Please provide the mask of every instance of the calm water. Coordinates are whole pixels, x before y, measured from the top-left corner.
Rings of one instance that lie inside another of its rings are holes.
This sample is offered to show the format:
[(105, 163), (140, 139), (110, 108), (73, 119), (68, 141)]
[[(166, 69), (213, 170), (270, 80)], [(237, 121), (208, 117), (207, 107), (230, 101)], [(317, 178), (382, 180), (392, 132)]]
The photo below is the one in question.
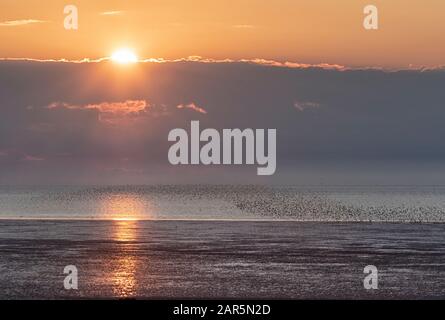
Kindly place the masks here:
[[(397, 298), (445, 298), (445, 224), (377, 223), (347, 223), (272, 221), (96, 221), (0, 220), (0, 298), (12, 299), (23, 298), (43, 299), (50, 298), (222, 298), (342, 298), (386, 299)], [(379, 290), (365, 290), (363, 286), (363, 268), (371, 263), (379, 269)], [(64, 277), (63, 270), (66, 265), (76, 265), (79, 272), (79, 290), (64, 290), (63, 283)]]
[[(14, 299), (21, 298), (122, 297), (281, 298), (445, 298), (445, 224), (428, 222), (443, 222), (445, 218), (445, 187), (286, 187), (230, 186), (123, 186), (119, 187), (60, 187), (54, 188), (0, 187), (0, 298)], [(363, 290), (363, 267), (370, 264), (377, 265), (379, 272), (379, 291)], [(79, 291), (63, 290), (64, 266), (74, 264), (79, 268)], [(367, 221), (383, 221), (387, 223), (371, 223)], [(395, 223), (417, 221), (424, 223)], [(366, 221), (354, 223), (348, 221)]]
[(118, 187), (0, 187), (0, 218), (49, 218), (72, 219), (155, 219), (231, 219), (319, 221), (368, 221), (441, 222), (445, 221), (445, 187), (300, 187), (221, 186), (122, 186)]

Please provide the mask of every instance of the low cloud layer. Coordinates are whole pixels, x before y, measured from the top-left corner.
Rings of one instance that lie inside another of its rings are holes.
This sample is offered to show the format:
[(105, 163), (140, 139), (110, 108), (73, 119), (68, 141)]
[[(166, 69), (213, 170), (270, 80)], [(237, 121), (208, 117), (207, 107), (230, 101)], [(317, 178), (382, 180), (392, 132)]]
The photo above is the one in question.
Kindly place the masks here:
[(116, 10), (112, 10), (108, 11), (105, 11), (100, 13), (100, 15), (107, 16), (113, 16), (120, 15), (124, 14), (124, 11)]
[(265, 61), (226, 62), (204, 61), (199, 58), (167, 62), (146, 62), (123, 68), (107, 61), (75, 63), (66, 62), (0, 61), (0, 183), (120, 183), (197, 182), (230, 183), (256, 181), (254, 167), (173, 167), (167, 162), (168, 132), (174, 128), (189, 128), (190, 120), (199, 120), (202, 128), (277, 128), (277, 174), (260, 182), (294, 183), (334, 183), (371, 181), (375, 177), (386, 183), (398, 182), (409, 176), (415, 181), (445, 182), (442, 165), (445, 159), (443, 111), (445, 72), (441, 70), (384, 71), (380, 70), (349, 70), (339, 66), (313, 66)]
[(191, 104), (181, 104), (176, 107), (179, 109), (187, 109), (195, 111), (199, 113), (206, 114), (207, 114), (207, 111), (204, 109), (200, 107), (193, 103), (189, 103)]
[(0, 22), (0, 27), (15, 27), (27, 25), (32, 24), (45, 23), (46, 21), (35, 19), (24, 19), (20, 20), (13, 20)]

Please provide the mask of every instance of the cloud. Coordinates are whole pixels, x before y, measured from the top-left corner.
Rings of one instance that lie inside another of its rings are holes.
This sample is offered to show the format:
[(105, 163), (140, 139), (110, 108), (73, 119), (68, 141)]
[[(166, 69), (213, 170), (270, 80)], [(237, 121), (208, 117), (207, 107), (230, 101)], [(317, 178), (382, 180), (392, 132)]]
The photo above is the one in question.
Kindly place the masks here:
[(27, 62), (31, 62), (52, 63), (62, 63), (71, 64), (92, 63), (96, 63), (110, 60), (109, 56), (104, 58), (99, 58), (95, 59), (85, 58), (77, 60), (70, 60), (62, 58), (60, 59), (45, 59), (23, 58), (0, 58), (0, 61), (8, 61)]
[[(266, 60), (225, 62), (193, 57), (177, 61), (167, 60), (140, 63), (138, 77), (129, 77), (117, 71), (116, 65), (107, 61), (78, 63), (17, 60), (0, 60), (0, 151), (0, 174), (2, 181), (35, 182), (44, 183), (57, 178), (60, 183), (69, 182), (84, 174), (87, 180), (99, 183), (107, 174), (101, 176), (98, 167), (119, 167), (121, 158), (129, 158), (124, 167), (133, 172), (143, 169), (150, 173), (115, 177), (117, 181), (148, 183), (164, 182), (170, 174), (182, 181), (182, 174), (191, 174), (190, 168), (172, 168), (167, 162), (169, 144), (167, 138), (169, 131), (175, 128), (189, 129), (191, 120), (200, 120), (200, 128), (232, 128), (277, 128), (277, 160), (279, 164), (276, 179), (283, 177), (283, 168), (300, 171), (304, 175), (284, 175), (299, 183), (343, 183), (350, 171), (365, 163), (376, 163), (376, 171), (385, 179), (390, 168), (402, 168), (404, 163), (412, 165), (409, 175), (445, 162), (445, 128), (443, 124), (443, 111), (445, 70), (423, 70), (389, 71), (372, 69), (356, 69), (301, 67)], [(235, 171), (230, 168), (223, 168), (216, 172), (224, 172), (219, 181), (209, 171), (208, 181), (231, 182), (228, 175)], [(445, 164), (442, 175), (436, 172), (434, 181), (445, 183)], [(337, 180), (329, 180), (325, 174), (332, 167)], [(26, 154), (46, 161), (24, 161)], [(255, 173), (240, 167), (238, 171), (252, 177)], [(371, 170), (359, 170), (358, 176), (371, 175)], [(307, 171), (301, 168), (310, 168), (314, 173), (311, 180)], [(22, 150), (16, 156), (8, 155), (13, 150)], [(347, 181), (362, 183), (361, 179)], [(20, 174), (24, 181), (16, 180)]]
[(238, 29), (252, 29), (256, 28), (256, 26), (249, 24), (236, 24), (238, 25), (234, 25), (231, 27)]
[(329, 70), (337, 70), (342, 71), (347, 70), (351, 70), (354, 68), (349, 68), (342, 65), (334, 64), (323, 63), (315, 64), (309, 64), (293, 62), (281, 62), (273, 60), (261, 59), (252, 59), (250, 60), (239, 60), (242, 62), (254, 63), (260, 65), (275, 67), (285, 68), (300, 69), (317, 68)]
[(55, 109), (82, 110), (90, 110), (97, 111), (99, 115), (98, 117), (99, 121), (114, 124), (119, 120), (131, 118), (136, 118), (139, 116), (143, 115), (150, 106), (145, 100), (128, 100), (121, 102), (104, 102), (96, 104), (75, 105), (62, 102), (54, 102), (45, 107), (50, 110)]
[(78, 105), (72, 105), (65, 103), (58, 102), (54, 102), (47, 106), (48, 109), (62, 108), (71, 109), (98, 110), (101, 113), (112, 113), (122, 115), (127, 115), (133, 113), (137, 113), (145, 110), (149, 106), (145, 100), (127, 100), (123, 102), (104, 102), (96, 104)]
[(283, 68), (298, 69), (303, 69), (316, 68), (330, 70), (337, 70), (341, 71), (348, 70), (360, 70), (364, 68), (350, 68), (342, 65), (336, 64), (323, 63), (315, 64), (308, 64), (288, 61), (282, 62), (274, 60), (262, 59), (258, 58), (254, 59), (240, 59), (236, 60), (232, 59), (222, 59), (204, 58), (200, 56), (188, 56), (190, 57), (172, 60), (156, 59), (151, 59), (141, 60), (141, 62), (157, 62), (161, 63), (182, 62), (194, 62), (214, 64), (246, 63), (264, 66)]
[(124, 13), (124, 11), (117, 10), (115, 11), (105, 11), (100, 13), (100, 15), (107, 16), (109, 16), (120, 15)]
[(39, 156), (31, 155), (25, 152), (15, 148), (15, 149), (8, 150), (4, 150), (0, 151), (0, 160), (5, 161), (5, 160), (10, 162), (13, 161), (43, 161), (46, 159), (44, 158)]
[[(206, 64), (251, 64), (271, 67), (295, 69), (308, 69), (312, 68), (343, 71), (350, 70), (373, 70), (374, 68), (352, 68), (336, 64), (321, 63), (319, 64), (309, 64), (285, 61), (285, 62), (263, 59), (240, 59), (236, 60), (232, 59), (220, 59), (206, 58), (199, 56), (190, 56), (185, 58), (171, 59), (158, 58), (140, 59), (139, 58), (138, 63), (169, 63), (192, 62)], [(36, 62), (59, 63), (97, 63), (111, 60), (111, 57), (105, 57), (96, 59), (86, 58), (78, 60), (56, 59), (45, 59), (23, 58), (0, 58), (0, 61), (25, 61)], [(377, 70), (381, 70), (381, 68), (375, 68)]]
[(15, 20), (0, 22), (0, 27), (14, 27), (27, 25), (31, 24), (44, 23), (47, 21), (32, 19), (25, 19), (21, 20)]
[(206, 114), (207, 114), (207, 111), (204, 109), (200, 107), (198, 107), (195, 103), (192, 103), (188, 104), (181, 104), (177, 106), (177, 109), (187, 109), (195, 111), (199, 113)]
[(33, 156), (29, 155), (25, 155), (23, 159), (25, 161), (44, 161), (45, 159), (41, 157)]
[[(196, 55), (175, 59), (153, 58), (143, 59), (139, 59), (138, 63), (144, 64), (159, 63), (169, 63), (192, 62), (206, 64), (249, 64), (279, 68), (294, 69), (318, 69), (342, 71), (375, 71), (390, 72), (409, 71), (416, 72), (445, 71), (445, 65), (439, 65), (431, 67), (419, 66), (410, 65), (408, 68), (394, 68), (372, 67), (351, 67), (339, 64), (323, 63), (302, 63), (291, 61), (278, 61), (274, 60), (257, 58), (253, 59), (221, 59), (207, 58), (197, 55)], [(76, 64), (93, 63), (98, 63), (111, 61), (111, 57), (91, 58), (85, 58), (76, 60), (60, 59), (51, 59), (21, 58), (16, 58), (0, 57), (0, 61), (21, 61), (38, 62)]]
[(296, 101), (295, 103), (294, 101), (294, 107), (298, 110), (302, 112), (303, 111), (307, 109), (319, 108), (321, 106), (319, 103), (313, 102), (300, 102)]
[[(157, 105), (151, 104), (145, 100), (127, 100), (122, 102), (105, 102), (79, 105), (62, 102), (53, 102), (45, 107), (46, 109), (51, 110), (65, 109), (66, 110), (83, 110), (97, 112), (99, 122), (114, 124), (118, 123), (122, 120), (135, 120), (147, 117), (152, 117), (167, 116), (172, 114), (174, 107), (163, 104)], [(183, 104), (176, 105), (176, 109), (188, 109), (203, 114), (207, 114), (206, 110), (197, 106), (195, 103)], [(39, 131), (44, 131), (52, 128), (50, 124), (46, 123), (37, 123), (30, 126), (30, 130)]]

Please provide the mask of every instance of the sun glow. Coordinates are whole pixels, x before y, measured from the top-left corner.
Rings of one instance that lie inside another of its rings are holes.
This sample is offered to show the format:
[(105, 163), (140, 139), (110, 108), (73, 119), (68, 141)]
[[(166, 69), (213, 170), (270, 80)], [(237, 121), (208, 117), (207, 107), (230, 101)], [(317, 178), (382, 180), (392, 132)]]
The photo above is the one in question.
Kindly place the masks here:
[(129, 49), (124, 48), (116, 51), (112, 54), (111, 59), (114, 62), (121, 64), (126, 64), (135, 63), (139, 60), (138, 59), (135, 53)]
[(104, 198), (100, 205), (101, 218), (123, 223), (128, 222), (133, 222), (144, 219), (151, 219), (150, 210), (145, 203), (144, 205), (143, 201), (136, 196), (129, 195), (123, 194), (114, 194)]

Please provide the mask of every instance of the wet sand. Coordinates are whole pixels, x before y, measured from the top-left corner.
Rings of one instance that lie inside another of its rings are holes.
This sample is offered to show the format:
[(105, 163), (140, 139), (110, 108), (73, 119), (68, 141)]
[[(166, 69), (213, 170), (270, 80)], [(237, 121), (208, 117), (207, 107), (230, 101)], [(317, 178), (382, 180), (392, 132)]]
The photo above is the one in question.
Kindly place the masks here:
[[(408, 298), (445, 298), (445, 224), (299, 222), (198, 221), (96, 221), (24, 220), (0, 220), (0, 299), (123, 298), (286, 298), (294, 299), (313, 298), (345, 299)], [(379, 289), (370, 291), (363, 288), (363, 267), (371, 264), (377, 266), (379, 273)], [(63, 286), (65, 265), (76, 265), (79, 272), (79, 289), (67, 291)]]

